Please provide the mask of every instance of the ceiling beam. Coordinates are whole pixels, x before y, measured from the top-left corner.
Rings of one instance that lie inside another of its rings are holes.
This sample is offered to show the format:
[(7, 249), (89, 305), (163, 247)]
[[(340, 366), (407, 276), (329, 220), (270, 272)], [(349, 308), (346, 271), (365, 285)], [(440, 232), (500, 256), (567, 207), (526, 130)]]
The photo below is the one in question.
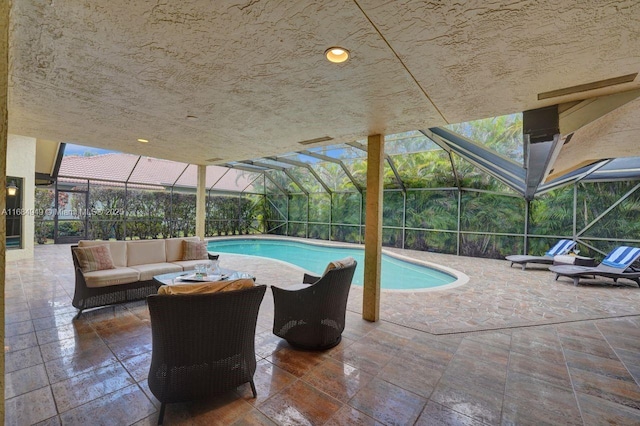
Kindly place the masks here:
[(585, 125), (590, 123), (640, 96), (640, 89), (636, 89), (628, 91), (621, 92), (605, 96), (587, 99), (573, 103), (560, 105), (559, 123), (560, 133), (563, 135), (567, 135), (576, 131)]

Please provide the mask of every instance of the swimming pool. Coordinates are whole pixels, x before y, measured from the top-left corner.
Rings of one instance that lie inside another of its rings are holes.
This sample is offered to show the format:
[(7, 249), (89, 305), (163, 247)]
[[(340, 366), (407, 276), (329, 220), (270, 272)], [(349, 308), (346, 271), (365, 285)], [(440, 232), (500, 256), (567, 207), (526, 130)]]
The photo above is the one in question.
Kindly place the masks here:
[[(349, 256), (354, 257), (358, 263), (353, 280), (354, 285), (363, 285), (364, 250), (359, 248), (347, 248), (282, 240), (268, 239), (238, 238), (208, 241), (208, 250), (219, 253), (227, 253), (257, 256), (281, 260), (301, 267), (317, 275), (321, 275), (329, 262)], [(433, 268), (409, 262), (384, 254), (382, 258), (382, 270), (381, 285), (383, 289), (410, 290), (438, 287), (454, 283), (459, 277)]]

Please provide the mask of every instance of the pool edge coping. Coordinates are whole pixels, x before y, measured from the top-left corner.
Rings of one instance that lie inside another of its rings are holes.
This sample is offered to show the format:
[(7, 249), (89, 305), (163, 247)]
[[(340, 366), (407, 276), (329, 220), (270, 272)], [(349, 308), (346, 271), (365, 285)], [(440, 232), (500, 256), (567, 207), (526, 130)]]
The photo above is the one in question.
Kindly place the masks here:
[[(448, 290), (467, 284), (470, 280), (469, 276), (462, 272), (446, 266), (431, 262), (414, 258), (387, 250), (383, 246), (382, 253), (393, 258), (410, 263), (431, 268), (450, 275), (457, 279), (453, 282), (432, 288), (400, 289), (387, 289), (380, 287), (383, 292), (392, 292), (407, 293), (418, 292), (418, 293)], [(234, 236), (226, 236), (206, 237), (205, 242), (214, 241), (242, 239), (286, 240), (305, 244), (330, 247), (355, 248), (364, 250), (364, 245), (355, 243), (320, 240), (312, 240), (305, 238), (274, 235), (236, 235)], [(240, 256), (249, 256), (256, 257), (284, 263), (291, 265), (305, 272), (310, 272), (310, 271), (286, 261), (261, 256), (247, 255), (239, 255)], [(362, 286), (352, 284), (352, 287), (365, 288)]]

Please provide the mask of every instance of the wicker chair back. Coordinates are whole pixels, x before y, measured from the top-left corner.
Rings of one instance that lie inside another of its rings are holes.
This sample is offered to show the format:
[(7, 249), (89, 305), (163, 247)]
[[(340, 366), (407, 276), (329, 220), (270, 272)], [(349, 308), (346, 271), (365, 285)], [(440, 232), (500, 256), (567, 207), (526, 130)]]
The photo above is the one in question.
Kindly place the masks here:
[[(307, 349), (325, 349), (335, 346), (340, 342), (345, 323), (347, 301), (357, 263), (351, 265), (331, 270), (327, 272), (310, 286), (303, 289), (292, 291), (272, 286), (274, 301), (274, 334), (286, 340), (292, 345)], [(309, 282), (309, 276), (305, 276), (305, 282)]]
[(147, 298), (151, 318), (152, 338), (152, 357), (148, 380), (150, 390), (162, 404), (159, 425), (162, 421), (166, 403), (181, 402), (205, 398), (211, 395), (233, 389), (242, 384), (250, 383), (255, 397), (255, 387), (253, 381), (256, 365), (254, 341), (258, 311), (267, 287), (261, 285), (247, 289), (209, 294), (183, 295), (152, 295)]

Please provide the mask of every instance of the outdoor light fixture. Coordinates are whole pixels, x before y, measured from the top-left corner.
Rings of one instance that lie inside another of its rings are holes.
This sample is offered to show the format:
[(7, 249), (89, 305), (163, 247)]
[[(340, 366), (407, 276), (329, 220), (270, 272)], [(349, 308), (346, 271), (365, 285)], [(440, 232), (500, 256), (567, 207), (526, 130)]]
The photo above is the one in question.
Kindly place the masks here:
[(149, 141), (150, 140), (139, 138), (136, 140), (141, 143), (148, 143)]
[(13, 180), (6, 186), (8, 196), (15, 196), (17, 193), (18, 188)]
[(340, 47), (331, 47), (325, 51), (325, 56), (327, 60), (333, 63), (341, 63), (347, 61), (349, 58), (349, 52), (347, 49)]

